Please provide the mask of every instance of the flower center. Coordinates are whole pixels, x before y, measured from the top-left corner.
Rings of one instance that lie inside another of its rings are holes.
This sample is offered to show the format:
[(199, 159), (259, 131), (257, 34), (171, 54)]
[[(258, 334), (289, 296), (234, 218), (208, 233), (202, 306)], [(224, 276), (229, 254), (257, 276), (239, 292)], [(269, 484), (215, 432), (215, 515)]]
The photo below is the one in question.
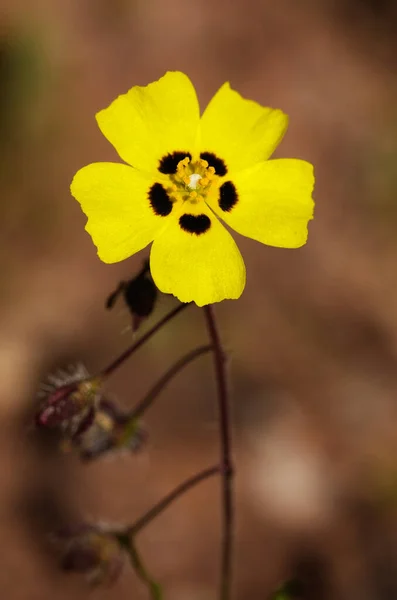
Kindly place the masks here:
[(215, 168), (209, 165), (208, 161), (202, 159), (192, 162), (189, 157), (185, 157), (183, 160), (179, 161), (175, 175), (169, 175), (172, 183), (170, 191), (172, 195), (185, 201), (195, 203), (205, 199), (215, 177)]

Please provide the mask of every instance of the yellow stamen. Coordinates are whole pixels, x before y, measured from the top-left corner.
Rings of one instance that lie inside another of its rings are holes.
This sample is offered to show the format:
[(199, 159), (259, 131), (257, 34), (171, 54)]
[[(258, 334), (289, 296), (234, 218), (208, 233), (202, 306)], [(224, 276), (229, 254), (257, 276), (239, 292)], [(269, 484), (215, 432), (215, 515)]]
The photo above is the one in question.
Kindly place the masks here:
[[(195, 204), (204, 200), (213, 181), (217, 179), (215, 168), (209, 165), (208, 161), (204, 159), (199, 159), (195, 161), (190, 160), (189, 157), (186, 157), (178, 163), (175, 175), (170, 175), (171, 184), (170, 188), (173, 198), (181, 200), (183, 202), (187, 201)], [(198, 188), (199, 192), (196, 191)]]

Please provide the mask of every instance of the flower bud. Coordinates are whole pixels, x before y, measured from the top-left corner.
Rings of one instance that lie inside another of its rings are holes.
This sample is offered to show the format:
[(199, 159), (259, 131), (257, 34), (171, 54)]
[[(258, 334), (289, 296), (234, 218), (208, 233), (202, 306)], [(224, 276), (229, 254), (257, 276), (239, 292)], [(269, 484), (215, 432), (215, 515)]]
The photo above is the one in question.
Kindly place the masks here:
[(77, 365), (68, 373), (61, 372), (60, 376), (50, 376), (48, 385), (43, 385), (39, 397), (43, 398), (41, 405), (36, 414), (36, 425), (41, 428), (56, 429), (60, 431), (65, 435), (72, 437), (79, 434), (91, 424), (94, 417), (95, 405), (97, 401), (100, 384), (100, 379), (88, 378), (88, 374), (82, 365)]
[(85, 460), (92, 460), (106, 453), (125, 450), (132, 451), (138, 451), (146, 439), (147, 435), (138, 422), (131, 423), (128, 415), (120, 411), (114, 403), (102, 397), (99, 402), (92, 421), (90, 425), (82, 431), (79, 435), (75, 436), (72, 443), (79, 453), (81, 458)]
[(61, 533), (57, 538), (61, 553), (61, 566), (64, 571), (84, 574), (91, 585), (110, 584), (116, 580), (122, 571), (124, 560), (124, 552), (116, 536), (99, 526), (82, 525)]
[(124, 300), (133, 318), (133, 330), (136, 331), (143, 320), (149, 316), (153, 312), (158, 295), (158, 291), (150, 274), (149, 261), (146, 260), (140, 272), (135, 277), (130, 280), (120, 282), (118, 287), (109, 297), (106, 303), (106, 308), (111, 309), (120, 294), (123, 294)]
[(57, 427), (67, 420), (73, 417), (77, 408), (72, 400), (70, 400), (71, 396), (77, 389), (77, 384), (69, 384), (54, 390), (43, 403), (36, 415), (36, 422), (38, 426), (40, 426), (52, 428)]

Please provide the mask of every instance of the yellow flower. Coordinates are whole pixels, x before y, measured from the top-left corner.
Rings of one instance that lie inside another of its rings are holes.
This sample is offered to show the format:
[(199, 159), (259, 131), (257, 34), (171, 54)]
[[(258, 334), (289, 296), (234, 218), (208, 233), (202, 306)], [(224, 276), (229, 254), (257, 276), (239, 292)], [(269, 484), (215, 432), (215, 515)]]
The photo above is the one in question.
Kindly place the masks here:
[(272, 246), (295, 248), (305, 244), (307, 237), (307, 225), (313, 214), (313, 201), (311, 197), (314, 181), (312, 165), (299, 159), (268, 160), (287, 129), (287, 116), (279, 110), (272, 109), (243, 98), (226, 83), (215, 94), (201, 117), (195, 89), (187, 76), (180, 72), (168, 72), (161, 79), (144, 87), (135, 86), (96, 115), (99, 128), (126, 163), (93, 163), (78, 171), (71, 185), (71, 193), (79, 202), (88, 219), (86, 229), (97, 247), (99, 256), (106, 264), (124, 260), (153, 242), (150, 257), (150, 266), (154, 282), (161, 291), (173, 294), (183, 302), (193, 301), (200, 306), (241, 295), (245, 285), (245, 265), (236, 244), (221, 220), (240, 234)]

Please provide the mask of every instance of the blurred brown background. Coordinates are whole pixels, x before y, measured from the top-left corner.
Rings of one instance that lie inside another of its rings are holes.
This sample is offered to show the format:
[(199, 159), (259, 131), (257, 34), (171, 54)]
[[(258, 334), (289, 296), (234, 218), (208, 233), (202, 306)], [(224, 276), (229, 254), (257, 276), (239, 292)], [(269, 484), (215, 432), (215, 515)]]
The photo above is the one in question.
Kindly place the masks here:
[[(241, 237), (238, 241), (247, 263), (248, 283), (242, 299), (216, 306), (226, 346), (231, 350), (237, 475), (236, 599), (265, 599), (289, 575), (301, 577), (304, 598), (389, 600), (397, 595), (397, 59), (397, 6), (394, 0), (168, 0), (0, 0), (0, 524), (1, 530), (0, 597), (9, 600), (82, 599), (92, 595), (81, 579), (59, 573), (45, 550), (51, 526), (55, 527), (64, 511), (117, 524), (132, 521), (182, 479), (216, 461), (217, 447), (214, 384), (210, 358), (202, 358), (173, 382), (144, 420), (151, 434), (148, 448), (139, 455), (102, 460), (84, 467), (75, 457), (41, 451), (27, 419), (38, 383), (49, 369), (81, 358), (95, 372), (130, 343), (128, 312), (104, 311), (104, 300), (120, 279), (133, 275), (144, 254), (116, 266), (101, 265), (84, 227), (85, 218), (68, 191), (74, 171), (90, 162), (117, 158), (97, 128), (93, 114), (134, 84), (145, 85), (173, 68), (187, 72), (195, 84), (203, 106), (226, 79), (244, 95), (290, 114), (290, 130), (277, 152), (278, 156), (305, 158), (316, 165), (316, 219), (311, 223), (308, 245), (296, 251), (268, 248)], [(212, 479), (173, 506), (141, 535), (141, 546), (148, 564), (172, 600), (215, 600), (219, 551), (219, 484)], [(169, 363), (206, 337), (200, 310), (190, 308), (111, 378), (109, 389), (126, 408), (133, 405)], [(148, 597), (128, 568), (114, 588), (95, 591), (98, 599)], [(162, 299), (155, 318), (175, 305), (171, 299)]]

